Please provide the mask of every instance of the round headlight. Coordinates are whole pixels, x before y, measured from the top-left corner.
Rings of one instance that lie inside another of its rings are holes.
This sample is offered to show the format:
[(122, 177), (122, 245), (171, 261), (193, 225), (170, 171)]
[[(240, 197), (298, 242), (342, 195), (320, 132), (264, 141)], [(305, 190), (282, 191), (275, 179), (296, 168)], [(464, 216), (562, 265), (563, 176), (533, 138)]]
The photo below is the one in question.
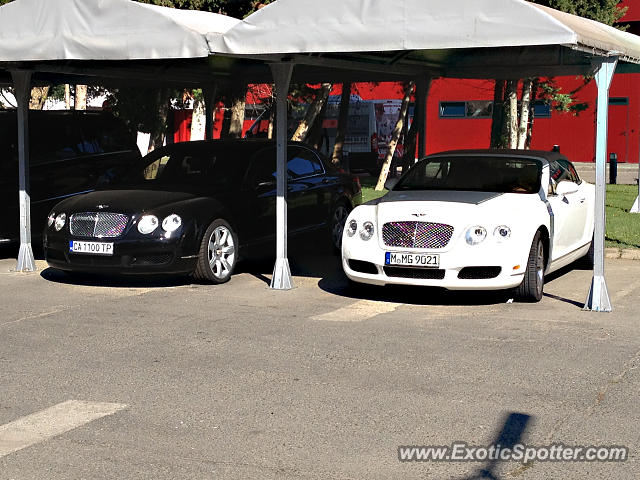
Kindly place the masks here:
[(373, 237), (374, 231), (374, 226), (372, 222), (368, 221), (362, 225), (362, 229), (360, 231), (360, 237), (364, 240), (368, 240)]
[(487, 232), (485, 228), (481, 226), (471, 226), (467, 231), (465, 236), (466, 240), (469, 245), (476, 245), (482, 242), (486, 238)]
[(356, 220), (352, 220), (348, 223), (346, 231), (347, 235), (351, 237), (354, 236), (357, 230), (357, 222)]
[(509, 238), (511, 234), (511, 231), (509, 227), (504, 225), (502, 225), (495, 228), (494, 233), (494, 237), (499, 241), (505, 240)]
[(181, 226), (182, 222), (181, 217), (176, 214), (172, 214), (163, 219), (162, 228), (168, 232), (172, 232), (176, 230)]
[(65, 225), (66, 223), (66, 214), (62, 213), (60, 213), (55, 217), (54, 226), (56, 231), (60, 231)]
[(141, 217), (138, 223), (138, 231), (143, 234), (148, 234), (153, 232), (158, 226), (159, 222), (157, 217), (153, 215), (145, 215)]
[(55, 220), (55, 216), (56, 217), (54, 212), (50, 213), (47, 219), (47, 226), (50, 227), (52, 226)]

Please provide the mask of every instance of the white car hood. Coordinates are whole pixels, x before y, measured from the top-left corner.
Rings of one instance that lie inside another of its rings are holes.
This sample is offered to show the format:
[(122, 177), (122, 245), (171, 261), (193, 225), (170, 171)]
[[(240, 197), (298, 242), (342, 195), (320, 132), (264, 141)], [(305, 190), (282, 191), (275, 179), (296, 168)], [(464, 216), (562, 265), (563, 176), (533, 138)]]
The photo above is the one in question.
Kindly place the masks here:
[(461, 191), (392, 191), (376, 202), (376, 218), (379, 225), (393, 221), (413, 221), (434, 222), (447, 224), (457, 227), (462, 227), (476, 223), (493, 223), (500, 224), (518, 216), (526, 215), (526, 209), (541, 201), (539, 195), (525, 194)]

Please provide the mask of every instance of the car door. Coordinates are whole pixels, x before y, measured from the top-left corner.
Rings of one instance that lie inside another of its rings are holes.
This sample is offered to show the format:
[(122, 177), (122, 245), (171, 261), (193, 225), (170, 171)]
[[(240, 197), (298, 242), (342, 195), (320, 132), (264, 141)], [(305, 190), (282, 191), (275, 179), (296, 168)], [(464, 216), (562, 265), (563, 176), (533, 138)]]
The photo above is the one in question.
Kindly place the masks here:
[(568, 180), (578, 185), (578, 190), (573, 194), (565, 195), (572, 206), (572, 215), (569, 221), (571, 228), (571, 241), (575, 248), (579, 248), (587, 243), (591, 240), (593, 221), (593, 212), (589, 210), (593, 208), (593, 204), (594, 188), (589, 184), (581, 180), (573, 164), (567, 160), (562, 159), (557, 162), (567, 170), (567, 176)]
[(586, 202), (578, 185), (574, 185), (576, 191), (562, 195), (562, 190), (567, 187), (572, 180), (568, 170), (557, 162), (553, 160), (550, 164), (550, 182), (548, 192), (548, 200), (553, 212), (554, 219), (553, 260), (563, 257), (578, 248), (580, 240), (584, 234), (584, 224), (587, 219), (583, 217), (586, 213)]
[(316, 152), (303, 146), (289, 146), (287, 168), (289, 183), (289, 193), (290, 197), (289, 208), (289, 224), (292, 230), (299, 231), (315, 229), (325, 224), (328, 216), (328, 211), (331, 199), (331, 180), (325, 175), (324, 167)]

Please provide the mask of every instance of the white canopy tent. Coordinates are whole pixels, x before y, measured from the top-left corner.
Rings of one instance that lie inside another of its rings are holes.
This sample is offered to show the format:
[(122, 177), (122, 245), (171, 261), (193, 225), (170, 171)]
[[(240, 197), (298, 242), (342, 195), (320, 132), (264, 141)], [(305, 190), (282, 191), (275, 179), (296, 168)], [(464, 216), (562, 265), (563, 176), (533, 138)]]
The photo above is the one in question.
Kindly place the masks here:
[[(604, 274), (604, 234), (605, 174), (608, 98), (609, 87), (618, 59), (640, 64), (640, 38), (599, 23), (520, 0), (383, 0), (325, 0), (320, 9), (313, 0), (279, 0), (253, 14), (221, 35), (207, 35), (211, 51), (274, 62), (279, 118), (287, 113), (284, 101), (294, 65), (349, 69), (383, 73), (392, 70), (400, 76), (468, 76), (490, 78), (515, 78), (536, 75), (575, 74), (595, 74), (598, 87), (595, 250), (596, 256), (593, 279), (585, 308), (601, 311), (611, 310)], [(278, 224), (278, 256), (272, 282), (273, 288), (291, 288), (291, 281), (286, 253), (286, 189), (284, 148), (285, 136), (281, 131), (277, 141), (282, 148), (279, 154), (278, 216), (284, 220)]]
[[(18, 104), (20, 243), (17, 271), (29, 271), (35, 268), (31, 242), (30, 205), (28, 173), (28, 104), (33, 71), (47, 71), (47, 66), (35, 66), (26, 62), (123, 61), (165, 59), (206, 58), (210, 53), (204, 33), (222, 33), (237, 24), (239, 20), (212, 13), (180, 10), (143, 4), (126, 0), (48, 0), (44, 2), (37, 0), (19, 0), (0, 7), (0, 61), (12, 77)], [(69, 72), (82, 67), (68, 66)]]
[[(604, 178), (608, 89), (617, 60), (640, 63), (640, 38), (598, 23), (518, 0), (324, 0), (320, 9), (314, 0), (278, 0), (241, 21), (202, 12), (186, 12), (138, 4), (127, 0), (18, 0), (0, 8), (0, 68), (12, 73), (20, 102), (21, 119), (26, 120), (29, 78), (44, 73), (100, 76), (126, 78), (132, 70), (139, 76), (157, 60), (209, 58), (207, 66), (228, 77), (268, 81), (272, 73), (276, 83), (278, 118), (278, 195), (277, 260), (271, 287), (285, 289), (292, 286), (287, 257), (285, 146), (286, 95), (292, 76), (297, 82), (336, 79), (385, 80), (417, 79), (420, 83), (437, 76), (489, 78), (513, 78), (539, 75), (596, 74), (599, 88), (597, 142), (597, 204), (596, 247), (597, 259), (587, 308), (606, 311), (611, 309), (604, 278)], [(18, 270), (33, 268), (28, 217), (26, 123), (20, 121), (21, 241)], [(201, 63), (178, 64), (181, 75)], [(194, 75), (192, 81), (204, 80), (203, 76)]]

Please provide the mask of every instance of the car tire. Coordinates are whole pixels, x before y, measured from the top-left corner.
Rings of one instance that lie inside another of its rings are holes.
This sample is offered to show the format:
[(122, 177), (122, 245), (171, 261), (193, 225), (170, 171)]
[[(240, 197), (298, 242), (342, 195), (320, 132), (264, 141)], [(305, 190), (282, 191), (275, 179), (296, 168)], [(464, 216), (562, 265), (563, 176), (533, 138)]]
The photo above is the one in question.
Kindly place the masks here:
[(350, 204), (345, 200), (340, 200), (335, 205), (332, 210), (329, 222), (329, 232), (331, 244), (335, 252), (340, 252), (342, 244), (342, 235), (347, 218), (352, 209)]
[(516, 288), (516, 295), (519, 300), (527, 302), (537, 302), (542, 299), (544, 286), (544, 267), (545, 263), (544, 252), (544, 247), (541, 238), (541, 234), (539, 230), (534, 237), (530, 248), (529, 255), (523, 280), (519, 287)]
[(216, 219), (209, 226), (205, 232), (201, 242), (198, 256), (196, 269), (193, 274), (193, 277), (198, 280), (205, 281), (215, 284), (221, 284), (229, 281), (236, 265), (238, 256), (237, 247), (238, 243), (237, 236), (228, 222), (222, 219)]

